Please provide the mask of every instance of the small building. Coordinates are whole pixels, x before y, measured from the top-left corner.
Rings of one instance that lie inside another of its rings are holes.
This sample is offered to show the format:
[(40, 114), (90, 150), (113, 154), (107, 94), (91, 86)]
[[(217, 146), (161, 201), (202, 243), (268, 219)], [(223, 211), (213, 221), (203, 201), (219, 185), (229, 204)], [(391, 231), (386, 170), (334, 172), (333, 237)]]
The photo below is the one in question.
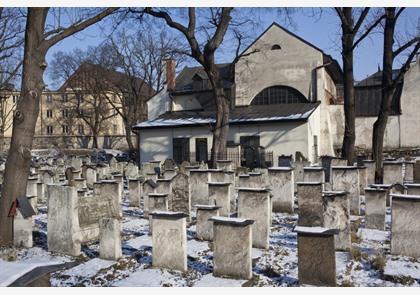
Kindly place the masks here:
[[(228, 139), (227, 137), (228, 153), (217, 157), (238, 161), (243, 165), (256, 165), (277, 166), (281, 155), (293, 155), (293, 158), (302, 157), (314, 162), (321, 155), (335, 155), (334, 146), (335, 134), (331, 132), (332, 120), (328, 106), (339, 100), (342, 80), (342, 71), (337, 61), (317, 47), (277, 24), (273, 23), (241, 54), (235, 63), (221, 64), (217, 65), (228, 98), (231, 103)], [(210, 156), (212, 141), (211, 127), (215, 122), (215, 109), (214, 96), (207, 76), (202, 67), (185, 67), (175, 79), (174, 61), (167, 62), (167, 83), (164, 89), (148, 100), (148, 120), (134, 126), (132, 130), (138, 134), (140, 162), (172, 158), (179, 163), (183, 161), (196, 162), (207, 161)]]

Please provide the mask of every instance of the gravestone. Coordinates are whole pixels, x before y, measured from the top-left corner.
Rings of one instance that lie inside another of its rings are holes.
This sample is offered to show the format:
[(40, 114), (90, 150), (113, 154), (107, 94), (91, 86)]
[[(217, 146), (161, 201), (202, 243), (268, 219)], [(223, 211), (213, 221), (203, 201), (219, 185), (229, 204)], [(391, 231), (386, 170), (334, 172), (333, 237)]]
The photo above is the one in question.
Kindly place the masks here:
[(148, 218), (149, 212), (149, 208), (148, 195), (156, 192), (157, 185), (154, 181), (149, 179), (150, 180), (146, 180), (143, 184), (143, 214), (144, 218)]
[(282, 155), (278, 157), (278, 166), (281, 167), (291, 167), (292, 163), (292, 155)]
[(403, 178), (405, 183), (412, 183), (414, 180), (414, 169), (415, 161), (406, 161), (404, 162), (405, 166), (404, 173), (404, 178)]
[(383, 183), (388, 184), (403, 183), (403, 162), (395, 161), (383, 161)]
[(325, 181), (325, 171), (323, 167), (317, 166), (308, 166), (310, 167), (305, 167), (303, 168), (304, 172), (303, 178), (303, 182), (319, 182), (324, 183)]
[(239, 218), (217, 217), (218, 216), (210, 218), (213, 223), (213, 275), (216, 277), (231, 277), (231, 278), (248, 280), (252, 278), (252, 228), (253, 220)]
[(322, 227), (308, 227), (296, 226), (295, 229), (298, 235), (298, 277), (300, 285), (327, 286), (336, 287), (336, 263), (334, 239), (334, 235), (339, 232), (335, 229), (330, 229)]
[(195, 169), (190, 170), (190, 179), (189, 177), (190, 187), (191, 205), (208, 204), (208, 198), (209, 194), (208, 187), (208, 183), (210, 180), (210, 175), (207, 170)]
[(376, 183), (375, 182), (375, 161), (373, 160), (363, 160), (363, 163), (366, 168), (366, 175), (367, 183), (368, 185)]
[(360, 197), (359, 174), (359, 169), (355, 166), (332, 166), (332, 182), (333, 190), (338, 191), (344, 191), (348, 192), (350, 201), (350, 213), (356, 215), (360, 215)]
[(297, 182), (297, 194), (299, 214), (298, 217), (298, 225), (303, 226), (323, 226), (324, 222), (324, 211), (322, 193), (323, 190), (321, 182)]
[(365, 227), (370, 229), (385, 230), (386, 203), (386, 190), (378, 188), (365, 188), (365, 216), (366, 214), (365, 223)]
[(48, 218), (47, 227), (48, 233), (47, 235), (48, 251), (55, 252), (72, 256), (77, 256), (80, 254), (81, 244), (78, 210), (78, 197), (75, 187), (55, 185), (48, 185)]
[(271, 190), (272, 194), (272, 208), (273, 212), (293, 213), (294, 207), (294, 175), (293, 168), (289, 167), (272, 167), (268, 169), (268, 185)]
[(189, 178), (186, 174), (182, 173), (178, 173), (172, 180), (172, 211), (180, 212), (184, 213), (189, 216), (186, 218), (190, 221), (191, 205), (191, 199), (189, 187)]
[(254, 222), (252, 226), (252, 246), (258, 248), (268, 249), (269, 245), (269, 238), (271, 219), (271, 212), (270, 195), (268, 189), (260, 188), (238, 188), (238, 218), (252, 219)]
[(384, 189), (386, 192), (386, 206), (391, 206), (391, 198), (390, 196), (392, 191), (393, 185), (391, 184), (371, 184), (370, 187), (381, 189)]
[(391, 227), (391, 254), (396, 255), (402, 255), (420, 259), (420, 195), (412, 195), (392, 194)]
[(230, 210), (231, 204), (230, 200), (232, 185), (228, 182), (208, 182), (208, 191), (209, 193), (207, 202), (202, 205), (213, 205), (221, 207), (219, 211), (220, 216), (230, 216)]
[(152, 234), (152, 263), (154, 267), (165, 268), (172, 270), (177, 270), (185, 272), (187, 271), (187, 245), (186, 222), (186, 214), (179, 212), (151, 212), (153, 229)]
[(131, 162), (129, 162), (126, 168), (125, 177), (131, 179), (138, 178), (139, 176), (138, 166)]
[(163, 163), (163, 167), (164, 171), (171, 170), (175, 170), (176, 166), (176, 164), (174, 160), (172, 159), (166, 159)]
[(350, 203), (347, 192), (341, 191), (323, 191), (324, 207), (324, 227), (337, 229), (338, 231), (337, 235), (335, 235), (335, 250), (350, 251), (351, 245), (351, 240), (350, 213)]
[(406, 190), (406, 194), (411, 195), (420, 195), (420, 183), (407, 183), (405, 184)]
[(32, 234), (34, 222), (33, 215), (35, 215), (35, 212), (32, 207), (27, 197), (22, 197), (17, 199), (17, 206), (16, 215), (13, 221), (13, 242), (14, 246), (20, 247), (31, 248), (33, 245), (33, 232)]
[(420, 160), (416, 160), (416, 162), (414, 164), (413, 173), (414, 183), (420, 183)]
[(85, 171), (86, 177), (86, 184), (89, 189), (93, 189), (95, 181), (96, 183), (97, 181), (97, 174), (96, 169), (90, 166), (87, 166), (86, 169), (86, 173)]
[(213, 222), (209, 219), (215, 216), (219, 216), (219, 211), (220, 207), (211, 205), (196, 205), (195, 207), (197, 211), (196, 214), (196, 235), (197, 239), (201, 240), (212, 241), (213, 239)]
[(217, 169), (220, 169), (226, 171), (233, 171), (233, 164), (231, 160), (218, 160), (217, 159), (216, 164)]
[(137, 179), (128, 179), (128, 188), (129, 190), (128, 199), (130, 206), (136, 207), (140, 207), (141, 197), (142, 193), (141, 189), (142, 189), (141, 181)]
[(121, 220), (118, 218), (101, 218), (99, 222), (100, 234), (99, 251), (101, 259), (110, 260), (117, 260), (122, 257), (121, 234), (122, 225), (121, 224)]

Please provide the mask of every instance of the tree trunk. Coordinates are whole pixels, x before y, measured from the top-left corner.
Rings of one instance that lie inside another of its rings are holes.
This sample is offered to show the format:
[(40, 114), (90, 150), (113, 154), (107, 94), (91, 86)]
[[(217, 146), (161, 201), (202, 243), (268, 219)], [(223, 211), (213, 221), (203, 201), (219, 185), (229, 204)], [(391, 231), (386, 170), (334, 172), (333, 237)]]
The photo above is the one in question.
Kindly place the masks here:
[(97, 133), (95, 131), (92, 136), (93, 138), (92, 148), (98, 149), (99, 148), (98, 137)]
[(344, 105), (345, 123), (345, 127), (342, 148), (342, 157), (346, 159), (348, 166), (353, 166), (355, 159), (355, 116), (354, 80), (353, 71), (353, 47), (354, 37), (353, 28), (352, 7), (343, 8), (343, 12), (348, 24), (342, 23), (342, 48), (343, 70)]
[(39, 48), (43, 38), (47, 8), (33, 8), (28, 10), (25, 37), (24, 57), (21, 90), (21, 98), (18, 103), (14, 114), (11, 144), (5, 166), (4, 178), (4, 182), (0, 204), (0, 245), (13, 245), (13, 217), (9, 217), (9, 211), (17, 197), (26, 196), (27, 178), (28, 180), (31, 157), (31, 151), (37, 118), (39, 111), (39, 103), (44, 86), (43, 75), (46, 66), (45, 59), (46, 50)]
[(394, 56), (393, 53), (394, 33), (395, 27), (395, 7), (386, 8), (386, 18), (384, 30), (384, 40), (383, 63), (382, 84), (381, 101), (381, 105), (377, 120), (374, 124), (372, 140), (372, 148), (373, 158), (375, 161), (375, 183), (382, 183), (383, 179), (383, 152), (384, 136), (391, 107), (391, 103), (394, 90), (393, 84), (392, 69)]
[(129, 123), (125, 122), (124, 121), (125, 125), (125, 133), (126, 139), (128, 146), (129, 150), (132, 151), (136, 148), (135, 147), (132, 138), (131, 125)]

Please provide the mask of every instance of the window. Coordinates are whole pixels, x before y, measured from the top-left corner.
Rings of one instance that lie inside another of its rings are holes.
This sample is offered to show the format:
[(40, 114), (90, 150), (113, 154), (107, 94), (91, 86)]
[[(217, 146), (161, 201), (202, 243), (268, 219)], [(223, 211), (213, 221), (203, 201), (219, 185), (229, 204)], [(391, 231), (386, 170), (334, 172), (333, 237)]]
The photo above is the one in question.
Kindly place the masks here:
[(47, 134), (53, 134), (53, 126), (49, 125), (47, 127)]
[(260, 93), (255, 96), (250, 105), (266, 105), (279, 104), (302, 103), (306, 103), (308, 102), (304, 95), (297, 90), (293, 88), (285, 86), (274, 86), (263, 89)]
[(49, 108), (46, 112), (47, 119), (48, 118), (52, 118), (53, 114), (52, 110), (50, 109)]
[(78, 133), (81, 135), (85, 134), (84, 133), (84, 126), (82, 125), (78, 125)]
[(62, 133), (64, 134), (68, 134), (69, 132), (69, 126), (67, 125), (62, 125)]
[(47, 94), (47, 102), (52, 102), (52, 95), (51, 94)]
[(18, 95), (13, 95), (13, 103), (17, 103), (17, 101), (18, 101), (20, 96)]
[(63, 118), (68, 118), (69, 116), (69, 110), (68, 109), (64, 109), (63, 108), (62, 113)]
[(281, 50), (281, 46), (278, 44), (274, 44), (271, 48), (271, 50)]
[(208, 160), (208, 151), (207, 138), (196, 138), (195, 143), (196, 147), (195, 152), (196, 150), (196, 161), (199, 162), (207, 162)]
[(180, 164), (184, 161), (189, 161), (190, 159), (189, 155), (190, 151), (189, 146), (190, 139), (188, 138), (173, 138), (173, 158), (176, 163)]
[(66, 94), (62, 94), (61, 97), (63, 102), (67, 102), (68, 100), (68, 95)]
[(79, 103), (80, 103), (84, 102), (84, 98), (83, 94), (79, 93), (76, 94), (76, 98), (78, 102)]

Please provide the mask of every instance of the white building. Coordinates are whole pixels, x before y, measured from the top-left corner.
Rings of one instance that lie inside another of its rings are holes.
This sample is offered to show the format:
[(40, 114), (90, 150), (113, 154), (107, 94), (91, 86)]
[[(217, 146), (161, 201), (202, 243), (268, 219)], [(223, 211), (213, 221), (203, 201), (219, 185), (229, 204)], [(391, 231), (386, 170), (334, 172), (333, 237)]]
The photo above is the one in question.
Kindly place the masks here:
[[(335, 155), (334, 144), (338, 136), (332, 131), (337, 129), (329, 107), (338, 101), (336, 86), (341, 83), (342, 71), (337, 62), (318, 48), (273, 22), (243, 53), (235, 64), (218, 64), (220, 75), (224, 81), (225, 89), (232, 102), (228, 140), (229, 152), (242, 150), (242, 162), (245, 150), (265, 150), (265, 161), (272, 165), (278, 165), (278, 157), (282, 155), (302, 156), (314, 162), (321, 155)], [(179, 163), (185, 160), (192, 162), (200, 162), (208, 159), (212, 143), (211, 124), (215, 123), (214, 100), (207, 76), (201, 67), (184, 68), (171, 85), (172, 90), (165, 89), (158, 93), (148, 101), (148, 120), (133, 127), (139, 138), (140, 162), (172, 158)], [(170, 82), (172, 66), (167, 67)]]

